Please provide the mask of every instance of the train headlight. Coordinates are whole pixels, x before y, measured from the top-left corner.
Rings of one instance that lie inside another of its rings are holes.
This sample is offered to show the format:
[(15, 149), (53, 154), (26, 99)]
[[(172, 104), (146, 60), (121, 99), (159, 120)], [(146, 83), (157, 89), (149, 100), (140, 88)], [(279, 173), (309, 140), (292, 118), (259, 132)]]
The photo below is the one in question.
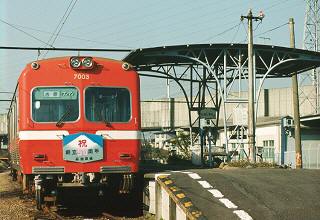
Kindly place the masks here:
[(76, 57), (72, 57), (70, 60), (70, 64), (72, 68), (79, 68), (81, 66), (81, 62), (80, 58)]
[(129, 63), (124, 62), (122, 65), (122, 68), (127, 71), (128, 70), (130, 70), (131, 66)]
[(35, 70), (39, 69), (40, 65), (36, 62), (32, 62), (31, 64), (31, 68)]
[(86, 68), (91, 68), (93, 65), (93, 61), (91, 57), (86, 57), (82, 59), (82, 65)]

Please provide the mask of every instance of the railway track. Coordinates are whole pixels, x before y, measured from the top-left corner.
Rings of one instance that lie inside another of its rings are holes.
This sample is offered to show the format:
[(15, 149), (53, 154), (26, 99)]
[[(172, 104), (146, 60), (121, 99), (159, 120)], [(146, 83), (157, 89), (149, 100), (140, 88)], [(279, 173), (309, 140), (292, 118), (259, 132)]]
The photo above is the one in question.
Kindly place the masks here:
[[(73, 216), (67, 215), (69, 216), (63, 216), (57, 213), (56, 211), (46, 207), (44, 210), (38, 212), (34, 217), (35, 220), (58, 220), (77, 219), (83, 219), (86, 217), (84, 216), (79, 216), (77, 215)], [(114, 220), (125, 219), (122, 217), (118, 217), (106, 212), (102, 212), (101, 215), (101, 217), (96, 217), (93, 219), (101, 219), (110, 220)]]
[(43, 210), (38, 212), (34, 217), (34, 219), (39, 220), (53, 220), (51, 219), (59, 220), (63, 220), (67, 219), (65, 218), (57, 213), (57, 212), (52, 210), (49, 208), (45, 207)]
[[(35, 215), (34, 219), (38, 219), (49, 220), (56, 219), (60, 220), (69, 219), (90, 219), (113, 220), (125, 219), (127, 218), (134, 219), (140, 216), (135, 214), (131, 215), (133, 210), (126, 208), (128, 206), (123, 206), (124, 202), (126, 201), (126, 197), (121, 199), (120, 197), (113, 197), (113, 200), (111, 195), (108, 200), (108, 198), (102, 199), (98, 199), (94, 200), (94, 198), (73, 198), (72, 193), (67, 193), (63, 198), (63, 203), (61, 203), (56, 207), (45, 207)], [(90, 203), (86, 203), (89, 199)]]

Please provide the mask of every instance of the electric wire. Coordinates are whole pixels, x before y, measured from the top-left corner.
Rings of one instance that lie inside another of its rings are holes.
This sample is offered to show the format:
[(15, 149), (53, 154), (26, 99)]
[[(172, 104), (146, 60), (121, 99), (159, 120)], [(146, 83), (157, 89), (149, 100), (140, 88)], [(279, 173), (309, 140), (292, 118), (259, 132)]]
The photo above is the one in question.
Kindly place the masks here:
[[(74, 0), (74, 1), (72, 0), (69, 5), (59, 23), (56, 29), (60, 26), (60, 27), (56, 34), (54, 34), (55, 32), (52, 33), (55, 35), (55, 36), (51, 43), (51, 45), (55, 45), (54, 44), (60, 33), (65, 23), (69, 17), (76, 4), (78, 0)], [(43, 58), (48, 54), (49, 50), (47, 50), (43, 57)], [(51, 37), (49, 40), (50, 41)], [(72, 7), (71, 5), (72, 3)], [(70, 7), (70, 11), (69, 9)], [(62, 24), (61, 22), (62, 20)]]
[(211, 37), (205, 39), (202, 41), (208, 41), (213, 39), (226, 33), (236, 28), (240, 25), (241, 21), (240, 23), (229, 28)]
[(280, 0), (279, 2), (272, 5), (266, 8), (265, 11), (267, 11), (272, 8), (279, 5), (284, 3), (290, 0)]
[[(183, 22), (186, 22), (185, 18), (181, 15), (181, 10), (178, 14), (175, 10), (175, 14), (167, 16), (163, 18), (156, 21), (150, 21), (151, 22), (141, 24), (139, 23), (137, 27), (141, 27), (145, 28), (147, 24), (151, 24), (152, 29), (147, 29), (149, 30), (144, 32), (144, 38), (153, 39), (158, 36), (158, 32), (154, 32), (151, 30), (158, 30), (162, 28), (162, 27), (165, 28), (167, 33), (170, 33), (177, 32), (177, 29), (176, 25)], [(170, 23), (165, 23), (159, 26), (155, 25), (155, 22), (157, 22), (162, 20), (166, 20), (173, 17), (178, 17), (183, 19), (178, 22), (174, 22), (170, 21)], [(131, 36), (129, 37), (132, 38), (137, 35), (140, 37), (134, 42), (140, 41), (138, 42), (145, 42), (141, 37), (141, 32), (135, 33), (137, 34), (132, 34), (132, 32), (128, 31), (126, 31), (127, 35), (121, 35), (122, 38), (127, 38), (127, 36)], [(215, 16), (219, 14), (214, 12), (219, 12), (223, 11), (230, 10), (230, 7), (226, 7), (225, 9), (220, 9), (216, 11), (212, 12), (213, 11), (209, 12), (214, 14), (214, 16), (213, 17), (219, 20), (219, 18), (223, 19), (226, 15), (220, 16)], [(208, 16), (207, 15), (207, 13), (203, 13), (201, 16), (197, 16), (195, 20), (191, 18), (191, 22), (196, 21), (195, 25), (191, 25), (190, 21), (188, 24), (195, 27), (199, 26), (199, 18)], [(181, 34), (181, 32), (178, 33), (178, 36), (182, 36), (183, 37), (188, 36), (199, 33), (199, 30), (194, 30), (196, 31)], [(107, 35), (99, 36), (100, 37), (105, 37), (105, 36), (109, 37), (113, 35), (117, 34), (115, 37), (119, 38), (118, 34), (125, 31), (121, 31), (116, 33)], [(151, 42), (153, 43), (146, 45), (148, 46), (153, 45), (159, 43), (163, 41), (163, 39), (160, 40), (162, 41)], [(201, 22), (201, 26), (202, 25), (206, 23), (212, 23), (212, 18), (206, 22)], [(195, 10), (196, 9), (193, 8), (185, 10), (182, 12), (187, 12)], [(206, 5), (198, 8), (206, 8), (211, 9)], [(177, 36), (172, 38), (177, 39)], [(202, 29), (209, 29), (206, 27)], [(232, 12), (228, 13), (232, 15)], [(170, 30), (169, 27), (173, 27)], [(150, 37), (150, 33), (153, 33)], [(170, 36), (171, 40), (172, 36)]]
[[(278, 2), (275, 4), (274, 4), (267, 8), (268, 11), (269, 9), (274, 7), (282, 3), (280, 0), (279, 2)], [(184, 32), (183, 37), (191, 35), (190, 34), (190, 33), (186, 34)], [(167, 29), (168, 27), (173, 25), (172, 24), (171, 22), (169, 26), (167, 24), (166, 27)], [(200, 30), (196, 30), (195, 33), (198, 33), (199, 31)], [(161, 42), (159, 41), (155, 43)], [(206, 15), (205, 12), (204, 15)], [(194, 32), (191, 33), (192, 35), (193, 33)], [(132, 36), (132, 34), (129, 35)], [(175, 36), (174, 39), (176, 39)], [(147, 32), (148, 33), (151, 31)], [(224, 16), (226, 16), (225, 14)], [(153, 43), (154, 45), (154, 42)]]
[(0, 22), (4, 23), (13, 28), (19, 31), (32, 38), (40, 42), (45, 44), (46, 45), (51, 47), (52, 49), (53, 47), (53, 46), (49, 44), (48, 44), (44, 41), (40, 39), (29, 33), (28, 33), (25, 31), (19, 28), (18, 28), (11, 24), (6, 21), (5, 21), (2, 19), (0, 19)]
[(238, 26), (237, 30), (234, 35), (231, 41), (233, 44), (236, 37), (237, 36), (241, 25), (241, 20)]
[(262, 20), (260, 20), (260, 21), (254, 29), (253, 32), (257, 30), (257, 29), (260, 25), (262, 22)]
[(29, 50), (40, 51), (44, 50), (57, 51), (83, 51), (102, 52), (130, 52), (134, 50), (126, 49), (115, 49), (97, 48), (72, 48), (62, 47), (60, 48), (56, 47), (44, 48), (38, 47), (34, 47), (8, 46), (0, 46), (0, 51), (1, 49), (8, 50)]
[[(178, 22), (172, 22), (177, 20), (171, 18), (180, 17), (182, 13), (186, 13), (203, 7), (207, 8), (208, 5), (212, 4), (212, 2), (208, 3), (210, 4), (202, 5), (195, 9), (194, 7), (188, 8), (185, 9), (187, 10), (180, 10), (182, 9), (191, 3), (193, 3), (191, 0), (190, 2), (183, 4), (183, 7), (179, 7), (179, 11), (177, 13), (177, 8), (171, 6), (171, 5), (167, 8), (161, 10), (161, 11), (165, 11), (167, 12), (171, 10), (174, 13), (164, 16), (157, 20), (153, 20), (154, 16), (154, 12), (152, 11), (146, 15), (145, 12), (143, 15), (139, 14), (141, 16), (135, 17), (131, 17), (132, 20), (136, 20), (142, 18), (144, 22), (140, 22), (136, 24), (132, 25), (128, 24), (130, 28), (126, 28), (122, 26), (121, 30), (113, 33), (109, 33), (108, 35), (101, 35), (97, 38), (99, 38), (114, 36), (118, 38), (119, 34), (123, 33), (128, 34), (123, 36), (126, 37), (129, 35), (132, 37), (132, 31), (130, 30), (136, 30), (139, 28), (143, 28), (143, 29), (149, 25), (154, 28), (152, 30), (157, 30), (163, 26), (166, 28), (176, 24)], [(166, 23), (165, 24), (161, 26), (157, 26), (157, 23), (159, 23), (159, 21), (164, 21), (166, 20), (170, 20), (170, 24)], [(102, 28), (104, 29), (108, 29), (108, 27), (113, 27), (114, 25), (115, 24), (109, 21), (109, 23)], [(82, 34), (92, 33), (92, 30), (91, 30), (87, 32)], [(94, 31), (98, 31), (103, 29), (99, 28), (94, 30)], [(150, 30), (149, 28), (149, 31), (144, 33), (145, 34), (151, 31)], [(185, 22), (184, 18), (181, 22)], [(125, 15), (124, 18), (128, 18)], [(140, 31), (138, 34), (141, 35)], [(152, 19), (147, 19), (150, 17)], [(199, 18), (200, 16), (196, 17)]]
[(256, 35), (253, 36), (256, 37), (257, 37), (265, 34), (273, 31), (283, 27), (284, 26), (288, 25), (288, 22), (284, 23), (280, 25), (270, 29), (264, 32), (260, 33)]
[[(63, 20), (67, 13), (69, 9), (72, 4), (73, 0), (71, 1), (70, 2), (66, 10), (60, 20), (54, 31), (52, 33), (48, 41), (47, 42), (48, 45), (52, 39), (55, 35), (55, 34), (57, 31)], [(42, 47), (44, 47), (43, 45)]]
[[(130, 48), (132, 47), (122, 45), (114, 44), (109, 42), (99, 41), (92, 40), (84, 38), (77, 37), (69, 35), (65, 35), (61, 34), (58, 36), (65, 38), (73, 39), (81, 41), (89, 42), (91, 43), (102, 44), (114, 46), (117, 47)], [(25, 29), (30, 30), (37, 32), (51, 35), (52, 33), (53, 32), (46, 31), (31, 27), (27, 26), (25, 26), (17, 24), (12, 24), (11, 22), (11, 25)]]
[(75, 0), (72, 6), (64, 20), (61, 25), (57, 33), (56, 35), (55, 33), (55, 38), (53, 40), (51, 44), (53, 45), (55, 42), (61, 31), (63, 27), (70, 15), (76, 4), (78, 0)]
[[(95, 26), (102, 22), (109, 21), (112, 21), (115, 17), (120, 18), (124, 18), (125, 20), (130, 13), (140, 10), (142, 6), (137, 4), (137, 7), (133, 8), (127, 7), (122, 7), (122, 9), (119, 13), (117, 10), (116, 15), (116, 17), (114, 14), (110, 13), (106, 14), (110, 16), (108, 16), (101, 19), (95, 20), (88, 23), (83, 24), (65, 31), (65, 33), (69, 33), (74, 31), (78, 29), (87, 30), (88, 26), (89, 27)], [(148, 9), (150, 8), (154, 9), (158, 4), (158, 3), (162, 1), (163, 0), (157, 0), (159, 1), (152, 0), (154, 1), (147, 1), (152, 3), (150, 4), (145, 4), (143, 5), (143, 9), (146, 11), (150, 11), (150, 16), (154, 16), (153, 12), (150, 10)], [(113, 27), (111, 26), (114, 25), (109, 22), (109, 25), (102, 27), (106, 29), (108, 26)], [(142, 17), (140, 12), (138, 17), (145, 18), (145, 14), (142, 15)], [(131, 18), (134, 20), (139, 20), (136, 18)], [(118, 23), (122, 23), (121, 21), (117, 20)], [(170, 5), (169, 9), (172, 8)], [(124, 9), (129, 9), (127, 10), (122, 10)], [(101, 28), (97, 29), (100, 30), (101, 30)], [(85, 33), (81, 33), (82, 35)], [(192, 2), (192, 1), (193, 0), (189, 1)]]
[[(243, 21), (241, 22), (244, 30), (246, 34), (245, 38), (242, 42), (242, 43), (247, 41), (248, 37), (248, 34), (247, 27), (245, 27), (245, 25)], [(240, 43), (241, 43), (241, 42), (240, 41)]]

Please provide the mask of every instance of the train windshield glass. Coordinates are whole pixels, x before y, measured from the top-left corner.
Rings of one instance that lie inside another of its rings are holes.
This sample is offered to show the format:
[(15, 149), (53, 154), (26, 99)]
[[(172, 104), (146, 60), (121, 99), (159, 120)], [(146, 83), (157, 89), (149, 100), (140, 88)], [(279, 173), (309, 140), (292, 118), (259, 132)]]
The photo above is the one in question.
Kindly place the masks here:
[(35, 122), (55, 122), (59, 121), (63, 117), (64, 121), (68, 122), (77, 120), (79, 116), (79, 99), (78, 90), (73, 87), (38, 87), (33, 90), (32, 95), (32, 117)]
[(85, 92), (85, 112), (86, 118), (90, 121), (99, 121), (107, 123), (108, 122), (128, 122), (131, 116), (130, 98), (130, 94), (128, 90), (124, 88), (97, 87), (88, 87)]

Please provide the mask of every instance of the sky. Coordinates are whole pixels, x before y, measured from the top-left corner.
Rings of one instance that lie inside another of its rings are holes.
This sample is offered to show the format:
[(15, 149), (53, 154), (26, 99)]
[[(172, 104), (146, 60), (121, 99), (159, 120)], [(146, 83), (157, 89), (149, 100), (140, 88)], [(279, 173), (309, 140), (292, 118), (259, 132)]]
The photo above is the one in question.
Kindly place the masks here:
[[(292, 17), (295, 21), (296, 47), (301, 48), (302, 46), (305, 5), (305, 0), (203, 0), (199, 1), (189, 0), (119, 0), (115, 1), (107, 0), (30, 0), (26, 1), (16, 0), (1, 0), (0, 5), (0, 46), (36, 47), (48, 47), (46, 43), (56, 47), (93, 48), (120, 49), (131, 49), (173, 45), (209, 43), (245, 43), (247, 34), (246, 21), (240, 22), (240, 15), (247, 15), (248, 9), (252, 9), (254, 15), (258, 15), (261, 10), (266, 16), (262, 22), (254, 22), (254, 43), (274, 45), (289, 47), (289, 29), (287, 25), (277, 28), (286, 23)], [(73, 55), (78, 55), (78, 52), (43, 52), (39, 55), (37, 51), (26, 51), (0, 50), (0, 99), (9, 99), (11, 95), (3, 92), (13, 92), (18, 78), (25, 65), (34, 60), (58, 56)], [(152, 78), (141, 77), (141, 98), (145, 100), (166, 97), (165, 81), (159, 81)], [(81, 53), (81, 55), (99, 56), (117, 59), (123, 59), (128, 53), (100, 52), (98, 53)], [(279, 80), (275, 83), (266, 83), (266, 87), (275, 87), (288, 86), (285, 81)], [(8, 103), (0, 101), (0, 113), (7, 113)], [(171, 90), (172, 96), (182, 96), (174, 85)], [(63, 19), (63, 15), (67, 15), (67, 19)], [(57, 36), (52, 33), (59, 33)]]

